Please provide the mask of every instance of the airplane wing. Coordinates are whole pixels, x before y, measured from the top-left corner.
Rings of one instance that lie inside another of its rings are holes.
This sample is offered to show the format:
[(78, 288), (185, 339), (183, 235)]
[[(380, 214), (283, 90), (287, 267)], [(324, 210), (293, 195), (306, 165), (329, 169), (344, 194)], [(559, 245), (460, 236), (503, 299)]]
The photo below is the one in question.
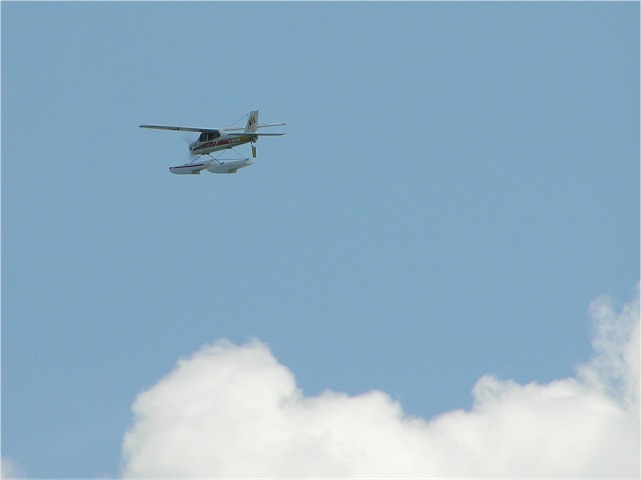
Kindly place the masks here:
[(219, 131), (219, 129), (204, 128), (186, 127), (176, 126), (154, 125), (140, 125), (139, 128), (145, 128), (176, 131), (201, 132), (206, 132)]

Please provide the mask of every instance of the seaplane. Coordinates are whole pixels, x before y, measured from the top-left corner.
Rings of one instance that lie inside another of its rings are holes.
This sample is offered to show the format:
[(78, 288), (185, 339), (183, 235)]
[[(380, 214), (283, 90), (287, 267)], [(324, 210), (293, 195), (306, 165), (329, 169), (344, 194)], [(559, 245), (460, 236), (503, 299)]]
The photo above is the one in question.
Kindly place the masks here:
[[(200, 174), (201, 171), (206, 170), (212, 173), (236, 173), (239, 169), (254, 164), (252, 159), (256, 157), (256, 148), (254, 144), (260, 136), (277, 136), (284, 135), (284, 133), (259, 133), (257, 129), (285, 125), (285, 123), (276, 123), (258, 124), (258, 118), (259, 110), (249, 112), (245, 128), (233, 128), (233, 125), (238, 124), (244, 117), (228, 128), (200, 128), (179, 126), (157, 125), (142, 125), (138, 127), (153, 129), (189, 132), (199, 132), (200, 134), (197, 139), (189, 144), (189, 152), (192, 160), (182, 165), (169, 168), (170, 172), (176, 174)], [(234, 148), (251, 142), (252, 158), (242, 156)], [(225, 151), (229, 149), (241, 158), (224, 159), (215, 157), (212, 153)]]

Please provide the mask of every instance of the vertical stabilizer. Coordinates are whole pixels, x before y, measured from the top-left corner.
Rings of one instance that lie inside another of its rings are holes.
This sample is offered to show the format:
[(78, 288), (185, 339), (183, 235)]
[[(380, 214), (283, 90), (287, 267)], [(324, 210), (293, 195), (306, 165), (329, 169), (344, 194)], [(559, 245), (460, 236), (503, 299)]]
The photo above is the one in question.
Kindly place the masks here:
[(246, 127), (244, 131), (244, 133), (254, 133), (257, 131), (258, 123), (258, 116), (259, 112), (260, 111), (257, 110), (250, 112)]

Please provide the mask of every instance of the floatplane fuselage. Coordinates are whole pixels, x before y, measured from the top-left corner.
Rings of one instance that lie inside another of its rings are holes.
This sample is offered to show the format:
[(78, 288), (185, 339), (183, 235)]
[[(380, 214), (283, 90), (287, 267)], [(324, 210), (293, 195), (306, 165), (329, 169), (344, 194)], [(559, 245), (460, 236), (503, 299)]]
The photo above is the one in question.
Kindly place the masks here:
[[(198, 139), (189, 144), (189, 152), (196, 157), (190, 162), (176, 167), (170, 167), (170, 172), (178, 174), (198, 174), (205, 169), (213, 173), (234, 173), (239, 169), (253, 164), (252, 159), (243, 157), (239, 159), (226, 160), (213, 157), (211, 153), (227, 150), (248, 143), (252, 143), (252, 158), (256, 157), (256, 148), (254, 144), (260, 136), (272, 136), (285, 135), (281, 133), (258, 133), (256, 129), (281, 125), (285, 123), (275, 123), (258, 125), (258, 110), (250, 112), (245, 129), (237, 128), (214, 129), (159, 125), (140, 125), (141, 128), (147, 128), (178, 131), (200, 132)], [(241, 133), (228, 133), (241, 130)], [(210, 157), (202, 160), (202, 156)]]

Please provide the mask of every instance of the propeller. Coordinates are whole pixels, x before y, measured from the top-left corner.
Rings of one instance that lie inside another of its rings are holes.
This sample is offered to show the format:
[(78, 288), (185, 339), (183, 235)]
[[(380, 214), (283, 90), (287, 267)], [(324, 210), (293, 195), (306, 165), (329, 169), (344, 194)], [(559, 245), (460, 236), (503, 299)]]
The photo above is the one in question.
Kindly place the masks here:
[(193, 133), (185, 132), (183, 131), (181, 136), (182, 136), (183, 141), (188, 145), (194, 141)]
[[(185, 144), (190, 145), (194, 140), (193, 135), (188, 132), (182, 132), (182, 138), (185, 143)], [(187, 159), (185, 163), (190, 164), (196, 160), (200, 155), (192, 153), (190, 150), (187, 155)]]

